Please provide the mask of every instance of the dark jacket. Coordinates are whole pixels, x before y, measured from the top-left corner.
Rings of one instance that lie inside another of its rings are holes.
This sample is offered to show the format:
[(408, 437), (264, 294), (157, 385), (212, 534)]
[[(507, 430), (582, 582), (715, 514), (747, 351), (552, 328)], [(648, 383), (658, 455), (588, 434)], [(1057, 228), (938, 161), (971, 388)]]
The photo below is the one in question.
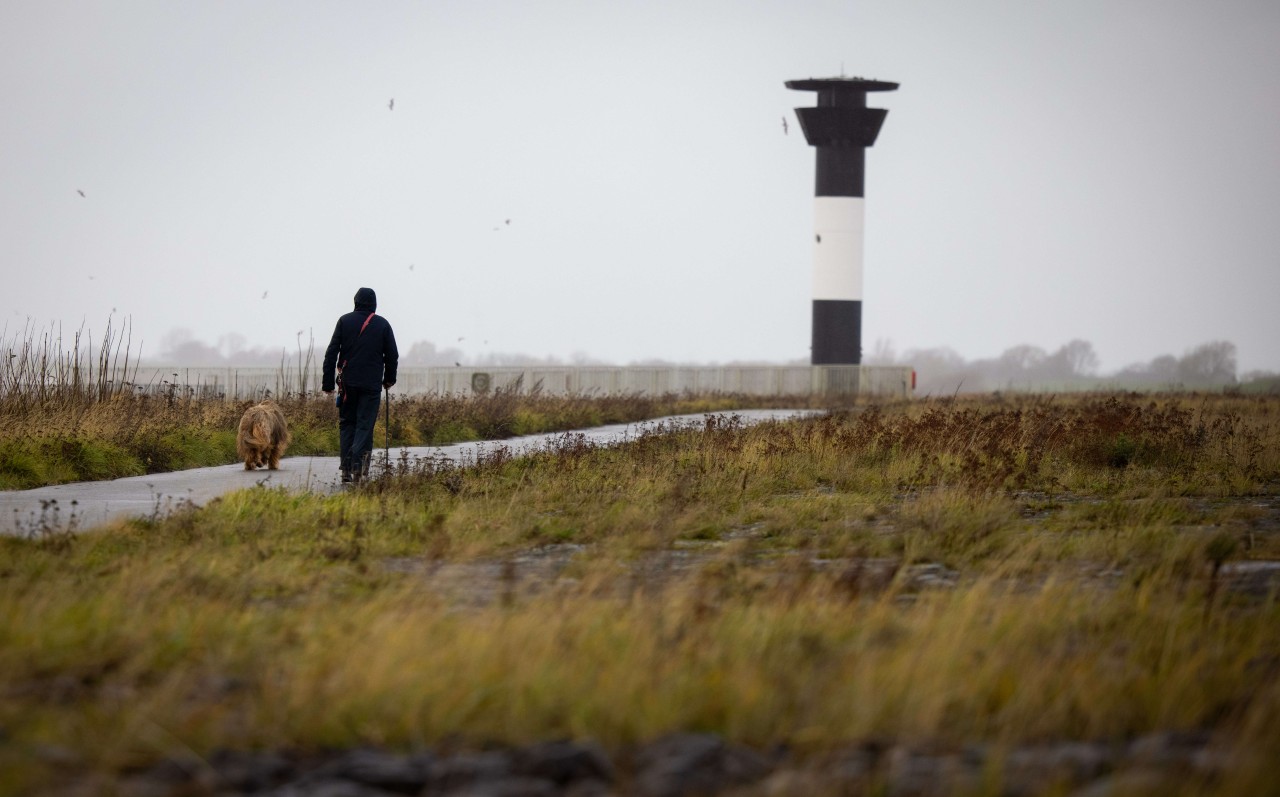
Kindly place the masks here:
[(340, 316), (326, 351), (323, 363), (322, 390), (331, 392), (335, 387), (335, 372), (340, 366), (343, 370), (343, 382), (346, 387), (381, 390), (384, 385), (392, 385), (397, 381), (398, 351), (391, 325), (387, 320), (375, 314), (361, 334), (361, 327), (376, 308), (376, 293), (370, 288), (360, 288), (355, 295), (355, 311)]

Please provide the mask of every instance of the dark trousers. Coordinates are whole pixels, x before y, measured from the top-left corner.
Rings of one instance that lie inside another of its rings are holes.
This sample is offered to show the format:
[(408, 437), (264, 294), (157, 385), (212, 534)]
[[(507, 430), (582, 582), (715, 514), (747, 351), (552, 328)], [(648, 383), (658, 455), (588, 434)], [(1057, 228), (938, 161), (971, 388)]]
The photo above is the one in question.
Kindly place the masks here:
[(366, 473), (373, 446), (373, 433), (380, 406), (381, 391), (377, 389), (346, 387), (342, 405), (339, 409), (340, 465), (342, 471), (362, 475)]

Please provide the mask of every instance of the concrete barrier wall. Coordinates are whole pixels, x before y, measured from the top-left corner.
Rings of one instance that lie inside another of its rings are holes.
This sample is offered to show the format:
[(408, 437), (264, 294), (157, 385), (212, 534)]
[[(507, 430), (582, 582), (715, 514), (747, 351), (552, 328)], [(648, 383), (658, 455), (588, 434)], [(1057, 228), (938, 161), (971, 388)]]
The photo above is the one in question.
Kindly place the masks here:
[[(911, 392), (911, 367), (892, 366), (755, 366), (733, 367), (627, 367), (567, 366), (559, 367), (401, 367), (395, 392), (406, 395), (427, 394), (473, 394), (499, 390), (538, 391), (551, 395), (593, 395), (737, 392), (752, 395), (802, 395), (823, 394), (907, 398)], [(138, 369), (137, 382), (152, 392), (175, 390), (203, 395), (241, 398), (298, 393), (302, 389), (319, 392), (321, 375), (318, 371), (283, 368), (222, 368), (167, 366), (149, 366)]]

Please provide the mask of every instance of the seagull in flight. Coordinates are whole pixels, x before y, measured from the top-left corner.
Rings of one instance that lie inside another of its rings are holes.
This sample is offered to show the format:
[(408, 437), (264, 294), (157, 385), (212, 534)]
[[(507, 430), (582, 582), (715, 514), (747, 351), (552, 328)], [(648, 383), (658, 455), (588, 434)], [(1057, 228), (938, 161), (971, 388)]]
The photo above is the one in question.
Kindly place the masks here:
[(83, 190), (81, 190), (77, 189), (77, 193), (83, 198), (87, 197), (86, 196)]
[(388, 106), (389, 110), (394, 110), (394, 97), (389, 100)]
[(789, 134), (789, 128), (787, 120), (785, 116), (783, 116), (781, 122), (783, 131), (785, 135)]

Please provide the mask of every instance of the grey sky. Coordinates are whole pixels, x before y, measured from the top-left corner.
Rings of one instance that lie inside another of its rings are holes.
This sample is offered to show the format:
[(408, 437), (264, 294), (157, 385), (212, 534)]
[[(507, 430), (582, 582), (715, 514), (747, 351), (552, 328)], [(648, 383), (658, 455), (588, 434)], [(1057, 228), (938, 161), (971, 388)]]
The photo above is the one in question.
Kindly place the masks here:
[(9, 334), (27, 320), (101, 330), (114, 307), (151, 355), (179, 327), (210, 343), (232, 332), (252, 345), (295, 348), (297, 330), (313, 330), (322, 345), (359, 285), (373, 287), (403, 346), (424, 339), (478, 356), (495, 351), (615, 360), (783, 360), (808, 357), (814, 161), (791, 112), (814, 96), (784, 89), (784, 80), (850, 74), (901, 82), (900, 91), (871, 97), (890, 114), (868, 161), (863, 345), (889, 338), (899, 350), (948, 345), (967, 357), (990, 357), (1019, 342), (1053, 349), (1075, 337), (1094, 343), (1105, 371), (1220, 338), (1237, 343), (1241, 369), (1280, 369), (1280, 4), (1270, 0), (1188, 0), (757, 2), (68, 2), (0, 0), (0, 261)]

